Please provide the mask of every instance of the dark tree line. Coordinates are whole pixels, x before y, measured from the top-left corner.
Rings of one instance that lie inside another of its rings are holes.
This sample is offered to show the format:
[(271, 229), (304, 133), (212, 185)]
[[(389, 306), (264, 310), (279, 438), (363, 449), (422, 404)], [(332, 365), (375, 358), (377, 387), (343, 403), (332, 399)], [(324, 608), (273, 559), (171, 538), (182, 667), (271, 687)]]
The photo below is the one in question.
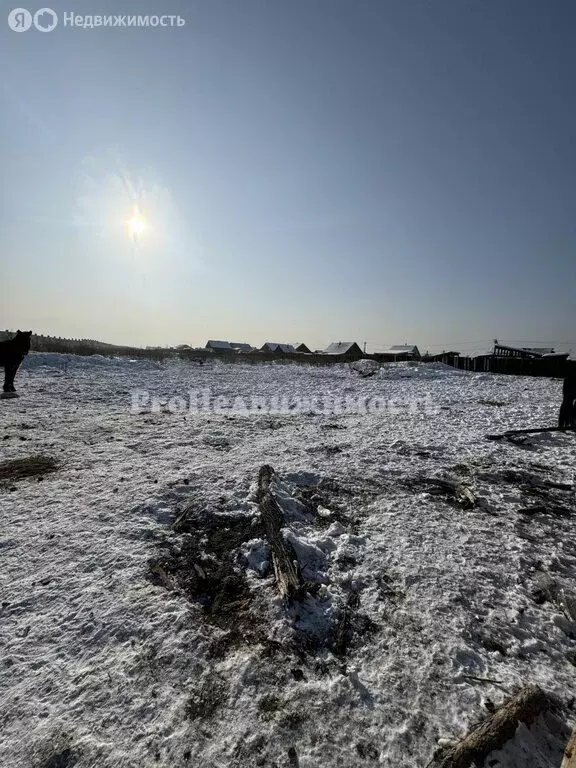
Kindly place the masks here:
[[(33, 334), (31, 340), (31, 352), (52, 352), (87, 356), (97, 354), (105, 356), (126, 356), (134, 358), (142, 358), (156, 360), (163, 360), (177, 355), (176, 350), (163, 348), (150, 348), (146, 349), (109, 344), (89, 339), (71, 339), (37, 334)], [(0, 341), (11, 338), (16, 331), (0, 331)]]

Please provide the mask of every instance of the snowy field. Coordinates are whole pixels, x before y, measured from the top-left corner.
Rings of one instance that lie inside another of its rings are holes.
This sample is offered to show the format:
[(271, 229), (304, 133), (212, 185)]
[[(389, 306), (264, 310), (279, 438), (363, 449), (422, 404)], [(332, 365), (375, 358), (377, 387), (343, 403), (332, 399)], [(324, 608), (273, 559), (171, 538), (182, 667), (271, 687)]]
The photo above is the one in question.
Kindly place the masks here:
[[(0, 765), (12, 768), (187, 768), (268, 766), (425, 768), (440, 743), (458, 738), (523, 684), (536, 682), (566, 705), (566, 722), (572, 726), (576, 669), (573, 656), (576, 626), (556, 603), (534, 598), (543, 572), (568, 589), (576, 577), (575, 496), (576, 436), (546, 432), (521, 441), (488, 442), (484, 435), (518, 427), (554, 425), (561, 397), (561, 381), (461, 373), (438, 365), (390, 365), (368, 379), (344, 366), (313, 368), (285, 365), (166, 364), (31, 353), (15, 382), (21, 398), (0, 401), (1, 462), (41, 454), (57, 460), (57, 471), (0, 483), (1, 529), (0, 698)], [(245, 580), (245, 591), (227, 621), (207, 617), (205, 601), (195, 599), (172, 568), (189, 543), (201, 550), (207, 540), (198, 526), (218, 514), (226, 522), (252, 520), (254, 536), (245, 536), (230, 561)], [(278, 474), (273, 487), (288, 523), (285, 533), (312, 588), (309, 596), (290, 608), (279, 600), (259, 524), (255, 491), (259, 468), (269, 463)], [(532, 744), (526, 755), (493, 753), (487, 767), (559, 767), (558, 744), (545, 754)], [(203, 394), (190, 411), (190, 391), (222, 397), (220, 411), (203, 410)], [(188, 509), (197, 526), (187, 533), (171, 525)], [(335, 636), (346, 615), (351, 618), (345, 644)], [(450, 488), (468, 488), (468, 499), (449, 493)]]

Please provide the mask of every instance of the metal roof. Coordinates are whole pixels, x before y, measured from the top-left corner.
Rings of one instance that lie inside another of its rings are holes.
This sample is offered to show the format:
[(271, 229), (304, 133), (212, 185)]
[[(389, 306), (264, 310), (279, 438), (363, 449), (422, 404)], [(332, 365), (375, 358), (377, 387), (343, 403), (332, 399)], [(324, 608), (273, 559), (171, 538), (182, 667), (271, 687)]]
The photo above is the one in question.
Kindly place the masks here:
[(332, 342), (324, 351), (325, 354), (343, 355), (349, 352), (355, 346), (360, 349), (359, 345), (355, 342)]

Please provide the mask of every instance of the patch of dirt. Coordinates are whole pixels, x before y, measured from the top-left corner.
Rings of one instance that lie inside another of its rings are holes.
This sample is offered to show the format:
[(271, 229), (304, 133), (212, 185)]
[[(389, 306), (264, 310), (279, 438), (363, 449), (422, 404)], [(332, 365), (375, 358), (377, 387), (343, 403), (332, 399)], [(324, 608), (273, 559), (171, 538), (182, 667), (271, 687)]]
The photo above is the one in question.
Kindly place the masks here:
[(203, 551), (196, 539), (186, 534), (179, 546), (175, 544), (170, 545), (166, 554), (149, 561), (149, 579), (155, 584), (170, 589), (179, 590), (191, 601), (201, 605), (208, 620), (223, 629), (231, 629), (239, 622), (243, 622), (250, 607), (250, 592), (245, 575), (235, 564), (231, 552), (221, 560)]
[(179, 532), (186, 531), (165, 547), (165, 552), (149, 562), (148, 579), (158, 586), (182, 592), (189, 601), (200, 606), (207, 621), (225, 632), (214, 637), (208, 649), (208, 657), (221, 660), (231, 650), (243, 644), (254, 644), (262, 641), (265, 628), (262, 620), (254, 606), (245, 571), (238, 557), (240, 547), (244, 542), (264, 535), (260, 521), (250, 516), (219, 514), (196, 510), (189, 507), (173, 526)]
[(379, 751), (373, 743), (366, 741), (361, 741), (356, 744), (356, 750), (358, 754), (362, 759), (374, 761), (378, 761), (379, 755)]
[(79, 761), (80, 755), (76, 749), (72, 747), (70, 734), (62, 733), (55, 733), (46, 740), (31, 745), (32, 752), (27, 757), (27, 764), (32, 768), (73, 768)]
[(519, 486), (525, 486), (540, 489), (544, 488), (548, 489), (571, 490), (572, 485), (564, 483), (557, 483), (532, 472), (522, 469), (515, 469), (507, 468), (499, 471), (478, 474), (479, 479), (488, 481), (493, 483), (497, 482), (515, 484)]
[[(148, 580), (166, 589), (177, 591), (196, 606), (196, 610), (210, 626), (205, 657), (210, 660), (222, 660), (241, 646), (262, 646), (262, 659), (278, 661), (282, 657), (287, 664), (293, 665), (295, 658), (307, 663), (321, 652), (332, 651), (341, 665), (348, 652), (379, 628), (360, 609), (360, 596), (348, 586), (334, 620), (326, 618), (326, 603), (318, 597), (321, 583), (305, 582), (305, 589), (288, 611), (287, 619), (292, 625), (290, 635), (280, 643), (271, 639), (271, 629), (268, 603), (260, 597), (262, 590), (252, 589), (241, 548), (249, 539), (267, 539), (260, 515), (206, 509), (198, 500), (185, 509), (172, 526), (174, 537), (162, 544), (158, 556), (149, 561)], [(355, 533), (361, 521), (354, 519), (350, 513), (357, 505), (357, 489), (344, 486), (334, 479), (324, 479), (311, 485), (299, 487), (299, 499), (310, 514), (308, 524), (324, 528), (338, 521), (351, 532)], [(305, 621), (302, 628), (295, 626), (300, 620), (301, 600), (306, 612), (317, 612), (322, 632), (313, 632)], [(391, 604), (398, 597), (392, 585), (388, 585), (388, 597)]]
[(400, 585), (400, 577), (394, 573), (384, 571), (376, 577), (379, 598), (391, 608), (395, 608), (406, 599), (406, 592)]
[(209, 719), (219, 708), (222, 704), (228, 692), (227, 686), (224, 680), (216, 674), (208, 673), (199, 683), (189, 696), (186, 706), (186, 713), (188, 718), (192, 720), (204, 719)]
[(270, 719), (272, 715), (273, 715), (285, 706), (285, 701), (280, 697), (273, 694), (262, 696), (262, 698), (258, 701), (258, 709), (264, 719)]
[[(348, 509), (355, 497), (356, 492), (340, 484), (336, 480), (329, 478), (324, 478), (319, 483), (302, 487), (299, 491), (300, 499), (315, 517), (314, 524), (319, 528), (327, 528), (334, 522), (339, 522), (352, 533), (357, 533), (360, 522), (351, 515)], [(323, 513), (320, 508), (328, 509), (330, 514)]]
[(476, 504), (476, 497), (474, 492), (468, 484), (464, 483), (459, 479), (434, 477), (436, 478), (407, 478), (404, 482), (405, 486), (409, 489), (416, 492), (426, 492), (432, 495), (445, 497), (447, 501), (467, 509), (473, 508)]
[(0, 484), (12, 482), (30, 477), (42, 477), (46, 474), (53, 473), (59, 469), (59, 463), (52, 457), (39, 454), (20, 459), (16, 459), (0, 462)]
[(335, 444), (321, 444), (319, 445), (311, 446), (305, 449), (307, 452), (312, 454), (321, 453), (328, 455), (332, 455), (342, 453), (344, 449), (348, 448), (351, 446), (348, 444), (339, 445)]
[(77, 760), (70, 748), (67, 748), (58, 754), (51, 757), (43, 764), (43, 768), (71, 768), (76, 764)]
[(205, 550), (221, 558), (238, 548), (241, 544), (253, 538), (260, 538), (264, 536), (264, 528), (259, 518), (242, 515), (233, 515), (213, 512), (205, 509), (198, 509), (193, 505), (189, 505), (175, 522), (172, 527), (175, 532), (193, 534), (202, 541)]
[(493, 484), (497, 483), (513, 485), (518, 488), (526, 505), (518, 511), (525, 515), (550, 514), (562, 516), (571, 514), (571, 509), (573, 505), (573, 489), (571, 484), (556, 482), (539, 474), (522, 469), (507, 469), (499, 471), (479, 474), (476, 478)]

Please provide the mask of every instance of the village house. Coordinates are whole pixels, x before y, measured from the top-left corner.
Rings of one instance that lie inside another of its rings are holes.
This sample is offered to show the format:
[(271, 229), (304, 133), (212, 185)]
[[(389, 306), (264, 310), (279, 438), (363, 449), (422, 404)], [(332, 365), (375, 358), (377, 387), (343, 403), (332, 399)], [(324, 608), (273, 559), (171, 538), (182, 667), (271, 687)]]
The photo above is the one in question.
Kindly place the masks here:
[(442, 362), (446, 364), (454, 365), (454, 358), (460, 357), (460, 352), (456, 351), (443, 351), (440, 353), (426, 354), (423, 359), (427, 362)]
[(363, 357), (363, 352), (359, 345), (355, 342), (332, 342), (321, 354), (329, 355), (344, 361), (352, 361), (360, 359)]
[(495, 340), (492, 356), (498, 357), (515, 358), (540, 358), (548, 354), (554, 354), (554, 348), (521, 348), (500, 344)]
[(409, 345), (394, 345), (389, 348), (380, 351), (374, 354), (373, 357), (380, 362), (399, 362), (415, 360), (420, 360), (421, 356), (417, 346), (415, 345)]
[(261, 347), (261, 351), (276, 354), (296, 354), (296, 350), (292, 344), (278, 343), (271, 342), (267, 342)]
[(214, 352), (222, 353), (223, 352), (233, 352), (232, 348), (229, 342), (225, 341), (213, 340), (209, 340), (206, 345), (206, 349), (210, 349)]

